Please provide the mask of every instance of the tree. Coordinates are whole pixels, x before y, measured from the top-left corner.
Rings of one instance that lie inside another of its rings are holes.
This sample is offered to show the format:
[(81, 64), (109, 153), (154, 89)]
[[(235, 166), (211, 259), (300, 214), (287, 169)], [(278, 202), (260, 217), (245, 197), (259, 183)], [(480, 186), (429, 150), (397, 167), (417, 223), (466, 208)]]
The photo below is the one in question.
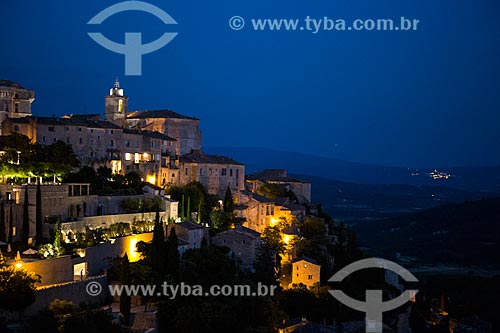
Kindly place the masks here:
[(233, 213), (234, 209), (234, 203), (231, 191), (228, 185), (225, 195), (224, 202), (223, 204), (224, 212), (229, 213)]
[(191, 221), (191, 198), (192, 197), (188, 196), (187, 201), (187, 206), (185, 219), (188, 221)]
[[(131, 302), (131, 296), (124, 292), (120, 296), (120, 314), (122, 322), (124, 325), (128, 326), (130, 322)], [(126, 286), (130, 285), (131, 281), (130, 272), (130, 265), (127, 253), (125, 253), (121, 267), (120, 282), (122, 286)]]
[(152, 243), (151, 244), (149, 257), (151, 266), (153, 270), (159, 273), (161, 278), (163, 277), (165, 259), (164, 261), (165, 245), (165, 235), (164, 231), (163, 224), (160, 220), (159, 207), (157, 207), (156, 213), (155, 226), (154, 226)]
[(266, 183), (259, 187), (257, 191), (258, 194), (265, 197), (272, 199), (274, 199), (280, 197), (288, 197), (289, 193), (288, 192), (284, 186), (279, 184)]
[(60, 248), (61, 246), (61, 242), (62, 234), (61, 230), (62, 226), (62, 222), (60, 217), (59, 216), (56, 220), (55, 233), (54, 244), (53, 244), (55, 248)]
[(184, 218), (184, 198), (185, 198), (183, 194), (182, 197), (180, 211), (180, 218), (183, 222)]
[(178, 239), (176, 233), (175, 227), (173, 227), (170, 232), (166, 248), (167, 250), (166, 261), (167, 259), (166, 266), (166, 273), (171, 275), (175, 279), (173, 280), (179, 281), (180, 277), (180, 255), (178, 249)]
[(11, 244), (13, 240), (13, 205), (14, 204), (10, 203), (9, 214), (9, 224), (8, 239), (8, 243)]
[(36, 196), (36, 245), (38, 246), (42, 245), (43, 241), (43, 232), (42, 209), (41, 205), (42, 207), (41, 187), (40, 180), (38, 177), (37, 181)]
[(225, 212), (220, 210), (216, 210), (210, 213), (210, 218), (216, 231), (221, 232), (229, 229), (233, 223), (232, 216), (233, 218), (232, 214), (225, 213)]
[(35, 284), (40, 282), (41, 280), (39, 276), (21, 269), (18, 269), (12, 266), (8, 266), (0, 268), (0, 308), (8, 310), (17, 311), (21, 312), (35, 301)]
[(202, 202), (200, 201), (198, 206), (197, 221), (198, 224), (201, 224), (202, 220), (201, 221), (202, 207)]
[(5, 204), (3, 200), (0, 203), (0, 241), (4, 242), (7, 240), (7, 236), (5, 232), (6, 227), (5, 218)]
[(254, 276), (254, 280), (263, 284), (272, 285), (276, 285), (278, 277), (277, 272), (273, 258), (276, 254), (270, 246), (266, 242), (260, 246), (258, 255), (256, 261), (254, 265), (255, 271)]
[(29, 209), (28, 190), (28, 186), (25, 186), (25, 193), (23, 207), (23, 242), (26, 246), (27, 245), (29, 240)]
[(280, 230), (278, 226), (273, 226), (275, 227), (269, 227), (265, 228), (262, 234), (262, 238), (263, 238), (266, 245), (267, 246), (274, 251), (278, 253), (283, 254), (285, 250), (285, 246), (282, 240)]

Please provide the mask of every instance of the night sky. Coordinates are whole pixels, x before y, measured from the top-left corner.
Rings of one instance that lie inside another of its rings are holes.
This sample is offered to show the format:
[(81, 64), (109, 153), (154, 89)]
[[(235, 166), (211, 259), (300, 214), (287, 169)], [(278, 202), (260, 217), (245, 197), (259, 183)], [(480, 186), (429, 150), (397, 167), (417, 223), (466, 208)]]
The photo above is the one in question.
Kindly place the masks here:
[[(166, 26), (149, 13), (125, 12), (111, 17), (100, 26), (90, 26), (86, 23), (104, 8), (120, 1), (98, 0), (2, 0), (0, 4), (0, 79), (10, 79), (36, 91), (34, 114), (51, 116), (72, 113), (104, 113), (104, 97), (117, 75), (130, 100), (130, 109), (171, 109), (179, 113), (200, 118), (205, 147), (263, 147), (328, 156), (354, 161), (392, 165), (423, 167), (500, 164), (500, 5), (498, 0), (397, 0), (320, 0), (312, 1), (268, 0), (236, 1), (148, 0), (170, 14), (179, 24)], [(408, 17), (420, 20), (419, 30), (410, 32), (350, 31), (322, 31), (316, 34), (306, 31), (288, 32), (254, 31), (249, 27), (251, 18), (304, 18), (308, 15), (315, 18), (367, 19)], [(163, 49), (143, 57), (143, 76), (124, 76), (124, 56), (105, 50), (89, 38), (86, 32), (100, 32), (113, 41), (123, 44), (125, 32), (142, 32), (146, 42), (155, 40), (167, 31), (178, 32), (178, 36)], [(246, 18), (247, 26), (239, 31), (230, 30), (228, 19), (236, 15)]]

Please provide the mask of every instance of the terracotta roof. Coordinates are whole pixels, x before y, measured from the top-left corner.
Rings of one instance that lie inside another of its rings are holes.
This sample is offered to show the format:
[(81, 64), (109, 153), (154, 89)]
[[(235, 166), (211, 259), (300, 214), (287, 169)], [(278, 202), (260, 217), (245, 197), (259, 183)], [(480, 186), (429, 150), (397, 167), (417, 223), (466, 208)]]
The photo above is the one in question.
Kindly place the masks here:
[(124, 129), (123, 132), (127, 134), (134, 134), (147, 136), (153, 138), (169, 141), (178, 141), (174, 138), (170, 137), (169, 136), (156, 131), (140, 130), (136, 130)]
[(115, 124), (108, 121), (93, 120), (83, 117), (73, 117), (69, 118), (55, 117), (41, 117), (30, 117), (33, 119), (39, 124), (52, 125), (82, 126), (93, 128), (118, 129), (122, 128)]
[(180, 162), (189, 163), (212, 164), (226, 164), (239, 165), (243, 165), (243, 164), (225, 156), (211, 155), (207, 155), (203, 153), (198, 151), (199, 152), (192, 152), (188, 154), (184, 155), (180, 157)]
[(293, 260), (292, 259), (292, 263), (295, 263), (301, 261), (305, 261), (310, 263), (313, 264), (320, 266), (320, 264), (315, 260), (311, 258), (304, 256), (302, 256), (297, 258)]
[(189, 221), (184, 221), (186, 222), (176, 223), (171, 226), (176, 227), (181, 227), (190, 230), (205, 229), (205, 227), (199, 224)]
[(140, 110), (138, 111), (134, 111), (129, 113), (127, 116), (128, 119), (136, 119), (157, 118), (166, 118), (181, 119), (200, 120), (197, 118), (185, 116), (170, 110)]
[(27, 89), (23, 87), (18, 83), (8, 80), (0, 80), (0, 86), (13, 88), (22, 89)]
[(285, 170), (263, 170), (265, 171), (257, 172), (252, 174), (246, 175), (246, 179), (251, 181), (259, 180), (265, 182), (273, 182), (293, 183), (291, 182), (300, 183), (311, 183), (306, 181), (295, 178), (287, 176)]

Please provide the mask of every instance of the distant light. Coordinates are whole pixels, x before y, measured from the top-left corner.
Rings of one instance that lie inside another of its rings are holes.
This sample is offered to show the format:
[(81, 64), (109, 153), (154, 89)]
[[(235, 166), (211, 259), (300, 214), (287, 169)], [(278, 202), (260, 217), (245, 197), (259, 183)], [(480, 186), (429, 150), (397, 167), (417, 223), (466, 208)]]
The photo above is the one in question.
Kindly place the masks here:
[(19, 269), (22, 267), (22, 263), (19, 262), (15, 264), (15, 267)]

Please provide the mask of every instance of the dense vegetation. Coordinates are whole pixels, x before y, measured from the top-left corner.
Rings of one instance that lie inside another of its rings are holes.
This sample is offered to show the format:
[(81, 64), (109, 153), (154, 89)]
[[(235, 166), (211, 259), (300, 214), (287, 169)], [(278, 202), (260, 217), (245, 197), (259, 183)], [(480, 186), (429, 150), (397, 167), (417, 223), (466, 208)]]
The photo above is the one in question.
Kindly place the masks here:
[(428, 263), (479, 265), (492, 266), (498, 269), (500, 261), (500, 198), (467, 202), (460, 204), (442, 206), (417, 213), (380, 221), (361, 223), (355, 226), (361, 245), (366, 246), (387, 257), (393, 258), (397, 252), (404, 256), (415, 257), (417, 261)]

